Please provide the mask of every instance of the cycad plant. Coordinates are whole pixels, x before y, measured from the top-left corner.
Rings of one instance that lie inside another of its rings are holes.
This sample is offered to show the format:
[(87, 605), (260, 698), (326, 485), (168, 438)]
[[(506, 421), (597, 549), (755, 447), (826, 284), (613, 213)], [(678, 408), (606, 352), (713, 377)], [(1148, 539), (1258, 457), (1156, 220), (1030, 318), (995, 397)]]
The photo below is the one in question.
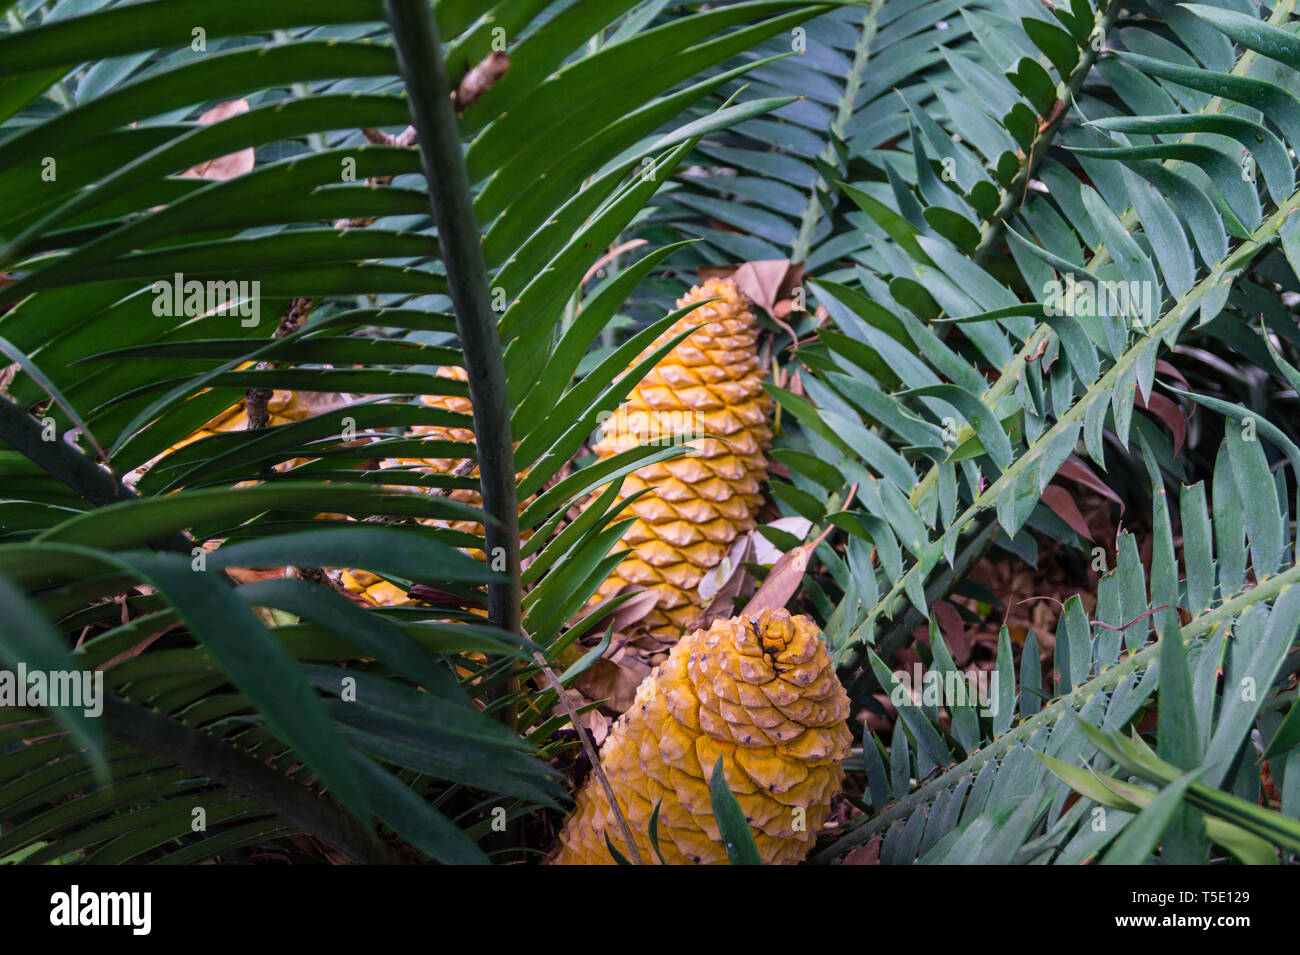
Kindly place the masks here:
[[(1, 858), (197, 861), (301, 831), (331, 852), (367, 862), (422, 855), (443, 861), (483, 861), (483, 836), (510, 850), (526, 849), (523, 816), (566, 799), (549, 759), (569, 746), (541, 665), (599, 621), (568, 625), (613, 566), (612, 494), (555, 533), (570, 505), (674, 448), (633, 448), (590, 468), (566, 469), (573, 452), (622, 396), (614, 377), (680, 313), (669, 312), (575, 382), (580, 359), (661, 250), (590, 297), (574, 321), (564, 300), (705, 133), (790, 101), (751, 97), (694, 121), (682, 113), (734, 75), (717, 64), (827, 8), (797, 3), (750, 3), (654, 23), (630, 2), (582, 5), (419, 3), (164, 3), (7, 6), (3, 63), (3, 340), (12, 367), (3, 404), (4, 658), (47, 670), (102, 669), (107, 702), (100, 720), (66, 709), (4, 708)], [(267, 389), (348, 397), (298, 420), (186, 438), (238, 401), (265, 406)], [(321, 568), (364, 570), (431, 599), (372, 612), (349, 601)], [(475, 458), (480, 478), (377, 465), (383, 458)], [(417, 426), (472, 427), (474, 446), (405, 435)], [(255, 161), (238, 175), (180, 174), (247, 151)], [(432, 393), (469, 397), (474, 419), (410, 399)], [(212, 102), (247, 103), (223, 122), (195, 122)], [(483, 539), (419, 519), (477, 520)], [(482, 509), (448, 499), (457, 488), (481, 490)], [(438, 366), (464, 366), (467, 381), (432, 374)]]
[[(189, 863), (254, 857), (262, 847), (328, 861), (515, 861), (551, 855), (562, 830), (573, 862), (721, 858), (697, 842), (716, 838), (732, 861), (757, 861), (770, 833), (791, 834), (815, 862), (1279, 862), (1300, 853), (1300, 720), (1294, 709), (1300, 571), (1297, 287), (1299, 283), (1300, 48), (1294, 4), (909, 0), (717, 3), (412, 0), (0, 0), (0, 602), (0, 861)], [(649, 607), (636, 590), (604, 587), (635, 545), (627, 487), (647, 502), (662, 490), (631, 479), (719, 438), (705, 432), (620, 441), (607, 420), (653, 369), (680, 366), (704, 298), (676, 304), (704, 268), (732, 268), (762, 327), (752, 358), (777, 409), (759, 526), (698, 586), (700, 626), (736, 642), (715, 654), (637, 654)], [(1068, 590), (999, 593), (986, 570), (1051, 561), (1074, 574)], [(101, 707), (14, 690), (22, 673), (102, 679)], [(598, 753), (612, 694), (592, 674), (631, 674), (656, 730), (627, 713)], [(1053, 633), (999, 625), (1020, 600), (1053, 598)], [(795, 686), (812, 658), (820, 661), (812, 697), (761, 695), (766, 666)], [(794, 787), (818, 765), (817, 804), (759, 798), (754, 786)], [(798, 661), (756, 623), (802, 613)], [(600, 833), (563, 828), (575, 792), (604, 813)], [(778, 817), (784, 804), (808, 814), (815, 839)], [(911, 683), (911, 661), (941, 688), (933, 697)], [(994, 634), (983, 658), (969, 651), (978, 630)]]

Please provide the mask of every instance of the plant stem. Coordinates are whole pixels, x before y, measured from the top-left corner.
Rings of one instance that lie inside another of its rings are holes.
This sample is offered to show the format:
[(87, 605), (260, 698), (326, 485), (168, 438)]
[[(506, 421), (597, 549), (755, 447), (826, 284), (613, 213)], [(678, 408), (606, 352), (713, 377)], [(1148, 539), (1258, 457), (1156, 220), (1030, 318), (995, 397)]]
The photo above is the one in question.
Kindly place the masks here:
[[(1067, 108), (1058, 108), (1054, 116), (1048, 118), (1032, 141), (1028, 155), (1013, 179), (1003, 191), (999, 205), (983, 226), (979, 243), (971, 258), (979, 265), (986, 263), (1003, 239), (1009, 218), (1020, 206), (1028, 183), (1047, 155), (1048, 148), (1068, 113)], [(1058, 107), (1069, 102), (1079, 92), (1101, 52), (1089, 44), (1082, 49), (1079, 61), (1068, 77), (1063, 78), (1057, 89)], [(1111, 0), (1108, 6), (1097, 14), (1093, 34), (1100, 29), (1102, 36), (1108, 35), (1122, 7), (1120, 0)], [(1040, 60), (1047, 61), (1044, 55)]]
[(521, 630), (521, 594), (517, 496), (509, 397), (496, 317), (492, 311), (489, 285), (455, 111), (437, 29), (428, 0), (385, 0), (408, 96), (458, 328), (472, 405), (485, 523), (486, 552), (492, 564), (504, 555), (506, 577), (488, 585), (488, 606), (491, 623), (514, 634)]
[[(839, 159), (835, 141), (845, 140), (844, 132), (853, 115), (858, 92), (865, 77), (870, 57), (870, 48), (877, 30), (877, 15), (883, 3), (871, 3), (864, 15), (861, 32), (854, 48), (854, 61), (844, 80), (844, 87), (837, 106), (835, 117), (828, 130), (828, 141), (819, 158), (833, 168)], [(819, 192), (832, 188), (821, 175), (817, 173), (801, 218), (799, 229), (790, 252), (791, 261), (797, 262), (806, 260), (811, 250), (813, 233), (823, 213)]]

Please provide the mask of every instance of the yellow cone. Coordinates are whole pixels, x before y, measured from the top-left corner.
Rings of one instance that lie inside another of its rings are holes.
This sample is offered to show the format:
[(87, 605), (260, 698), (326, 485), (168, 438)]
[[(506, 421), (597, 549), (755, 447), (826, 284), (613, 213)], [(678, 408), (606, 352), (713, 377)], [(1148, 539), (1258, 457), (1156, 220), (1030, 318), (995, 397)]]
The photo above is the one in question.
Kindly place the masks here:
[[(414, 603), (401, 591), (372, 574), (361, 571), (351, 571), (343, 575), (343, 584), (349, 592), (376, 606), (399, 606)], [(382, 461), (381, 468), (400, 467), (416, 469), (425, 473), (462, 476), (477, 480), (479, 473), (478, 467), (467, 458), (398, 458)], [(464, 428), (420, 425), (410, 428), (410, 435), (435, 440), (463, 442), (473, 448), (474, 431)], [(467, 397), (451, 395), (424, 395), (420, 400), (426, 406), (466, 415), (472, 414), (472, 404)], [(479, 536), (483, 536), (484, 530), (480, 523), (466, 520), (420, 519), (421, 523)], [(482, 506), (481, 494), (477, 489), (460, 488), (444, 491), (446, 498), (478, 508)], [(463, 367), (443, 367), (437, 371), (438, 376), (459, 381), (467, 381), (467, 375)], [(486, 559), (482, 551), (473, 549), (465, 551), (479, 560)], [(532, 501), (532, 497), (519, 503), (520, 513)], [(520, 534), (525, 541), (531, 534), (525, 528)]]
[(732, 280), (711, 279), (694, 288), (678, 302), (679, 308), (712, 297), (720, 300), (690, 312), (655, 342), (651, 349), (687, 329), (708, 322), (670, 352), (631, 393), (617, 415), (606, 421), (596, 451), (602, 459), (642, 443), (684, 433), (701, 432), (719, 437), (692, 441), (693, 454), (639, 469), (624, 480), (621, 492), (624, 498), (649, 486), (652, 490), (632, 504), (627, 515), (637, 518), (621, 539), (633, 552), (597, 592), (596, 599), (609, 597), (629, 586), (658, 592), (659, 603), (644, 621), (651, 633), (666, 641), (678, 639), (703, 608), (698, 589), (701, 579), (721, 562), (738, 536), (753, 529), (767, 474), (765, 453), (771, 442), (771, 400), (764, 390), (756, 345), (759, 328), (753, 311)]
[[(631, 709), (616, 721), (602, 748), (600, 761), (627, 818), (643, 861), (657, 862), (648, 834), (650, 814), (659, 803), (659, 848), (669, 864), (719, 864), (727, 862), (712, 811), (708, 777), (721, 754), (725, 776), (748, 821), (764, 864), (796, 863), (807, 855), (844, 780), (841, 762), (850, 752), (849, 702), (814, 623), (777, 608), (745, 618), (718, 621), (681, 639), (665, 661), (641, 683)], [(613, 864), (605, 837), (626, 856), (629, 851), (600, 781), (593, 772), (578, 794), (576, 804), (561, 833), (554, 864)]]

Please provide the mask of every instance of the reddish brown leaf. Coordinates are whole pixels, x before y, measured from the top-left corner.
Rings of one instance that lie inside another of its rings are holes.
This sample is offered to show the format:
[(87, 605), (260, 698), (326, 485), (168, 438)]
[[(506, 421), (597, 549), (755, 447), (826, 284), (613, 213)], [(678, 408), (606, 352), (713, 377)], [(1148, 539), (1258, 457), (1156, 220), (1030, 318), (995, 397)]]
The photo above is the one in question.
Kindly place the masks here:
[(770, 476), (779, 477), (788, 481), (791, 479), (791, 473), (788, 467), (774, 457), (767, 460), (767, 469)]
[(934, 603), (933, 611), (946, 643), (957, 666), (963, 666), (969, 659), (970, 644), (965, 623), (961, 616), (953, 605), (945, 600)]
[(615, 634), (619, 634), (631, 628), (645, 617), (657, 604), (660, 595), (654, 590), (646, 590), (636, 594), (611, 612), (604, 610), (607, 601), (600, 604), (587, 615), (583, 615), (582, 619), (590, 615), (608, 616), (597, 628), (603, 633), (612, 623)]
[(1162, 395), (1153, 393), (1144, 401), (1139, 393), (1136, 403), (1156, 416), (1168, 427), (1172, 434), (1174, 442), (1173, 453), (1178, 454), (1185, 440), (1187, 427), (1187, 421), (1178, 405), (1170, 399)]
[(407, 596), (412, 599), (436, 606), (445, 606), (454, 607), (469, 606), (465, 599), (449, 593), (421, 584), (415, 584), (409, 590)]
[(637, 688), (646, 674), (607, 659), (599, 659), (579, 678), (575, 686), (589, 700), (606, 700), (606, 708), (613, 712), (624, 713), (632, 706)]
[(882, 843), (882, 836), (875, 836), (864, 845), (856, 847), (847, 854), (842, 861), (841, 865), (879, 865), (880, 848)]
[(254, 569), (238, 567), (231, 567), (226, 570), (227, 575), (237, 583), (242, 584), (271, 579), (278, 579), (284, 577), (287, 568), (283, 567), (267, 569)]
[(757, 614), (762, 610), (783, 607), (798, 590), (815, 548), (815, 541), (793, 549), (782, 556), (742, 611), (743, 616)]
[(469, 70), (452, 93), (453, 103), (458, 112), (462, 112), (474, 106), (488, 90), (505, 75), (510, 65), (510, 56), (503, 51), (493, 51), (483, 60)]
[(1157, 373), (1167, 375), (1179, 383), (1180, 388), (1185, 391), (1191, 391), (1192, 389), (1190, 384), (1184, 375), (1174, 366), (1163, 358), (1156, 362), (1155, 369)]
[(1054, 484), (1048, 486), (1044, 491), (1040, 500), (1047, 506), (1070, 527), (1087, 540), (1092, 541), (1093, 535), (1083, 515), (1076, 504), (1073, 496), (1066, 489)]
[(814, 540), (788, 551), (779, 559), (742, 612), (743, 616), (756, 614), (763, 610), (783, 607), (798, 590), (815, 549), (833, 528), (832, 524)]
[(1120, 505), (1121, 513), (1124, 508), (1124, 501), (1093, 472), (1082, 461), (1071, 455), (1056, 473), (1058, 477), (1068, 478), (1089, 488)]

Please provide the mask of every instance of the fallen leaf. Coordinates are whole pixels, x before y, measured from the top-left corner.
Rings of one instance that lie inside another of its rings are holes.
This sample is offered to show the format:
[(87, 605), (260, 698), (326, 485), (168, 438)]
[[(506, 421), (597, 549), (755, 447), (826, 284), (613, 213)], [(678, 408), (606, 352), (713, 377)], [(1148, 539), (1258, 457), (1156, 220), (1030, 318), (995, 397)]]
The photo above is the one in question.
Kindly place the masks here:
[(755, 614), (765, 609), (775, 609), (783, 607), (798, 590), (815, 549), (828, 534), (834, 525), (830, 525), (814, 540), (788, 551), (778, 560), (742, 612), (743, 616)]
[(593, 615), (605, 616), (609, 619), (602, 620), (603, 626), (594, 628), (602, 633), (612, 624), (614, 633), (618, 634), (628, 630), (643, 619), (658, 604), (659, 594), (653, 590), (644, 590), (629, 599), (611, 612), (603, 609), (608, 601), (600, 603), (589, 613), (577, 618), (574, 623)]
[(955, 607), (947, 601), (939, 601), (934, 604), (933, 611), (949, 650), (957, 666), (964, 666), (968, 661), (970, 653), (970, 643), (965, 622)]
[(288, 568), (282, 567), (262, 570), (237, 567), (229, 567), (226, 571), (229, 577), (237, 583), (242, 584), (271, 579), (277, 579), (285, 577)]
[(700, 597), (708, 602), (700, 615), (686, 628), (686, 633), (709, 627), (714, 620), (734, 616), (734, 599), (740, 596), (748, 586), (752, 585), (752, 577), (744, 567), (744, 563), (753, 559), (753, 552), (759, 535), (752, 531), (737, 539), (722, 562), (700, 581), (699, 589)]
[[(200, 178), (214, 180), (228, 180), (247, 173), (254, 169), (255, 159), (254, 149), (250, 147), (245, 149), (197, 164), (179, 175), (183, 178)], [(249, 103), (243, 98), (222, 103), (203, 113), (198, 119), (199, 124), (212, 125), (231, 117), (249, 112)]]
[(611, 712), (622, 714), (632, 707), (637, 688), (643, 679), (643, 675), (625, 665), (606, 659), (599, 659), (573, 684), (588, 700), (605, 700), (604, 708)]
[(842, 865), (879, 865), (880, 848), (882, 843), (882, 836), (875, 836), (864, 845), (855, 848), (848, 853), (841, 862)]
[(457, 112), (462, 112), (474, 106), (488, 90), (504, 76), (510, 65), (510, 56), (502, 51), (493, 51), (483, 60), (469, 70), (452, 93), (452, 99)]
[(579, 720), (584, 723), (591, 737), (593, 745), (599, 748), (607, 736), (611, 722), (610, 718), (596, 710), (591, 710), (586, 713), (579, 715)]
[(742, 294), (775, 319), (782, 318), (792, 310), (791, 302), (795, 287), (800, 287), (804, 273), (803, 262), (793, 263), (786, 259), (747, 262), (728, 266), (702, 266), (696, 271), (701, 281), (711, 278), (733, 278)]

